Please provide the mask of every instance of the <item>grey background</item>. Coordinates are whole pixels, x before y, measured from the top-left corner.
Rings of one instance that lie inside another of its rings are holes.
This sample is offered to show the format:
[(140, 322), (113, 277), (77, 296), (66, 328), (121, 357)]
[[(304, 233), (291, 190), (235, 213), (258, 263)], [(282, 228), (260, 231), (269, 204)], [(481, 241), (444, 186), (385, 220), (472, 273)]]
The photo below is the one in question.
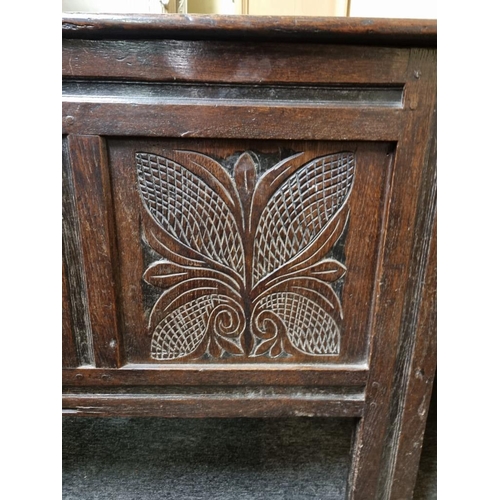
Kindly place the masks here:
[[(148, 500), (170, 499), (183, 500), (272, 500), (343, 499), (350, 460), (351, 442), (356, 419), (301, 418), (283, 419), (223, 419), (87, 418), (65, 417), (63, 421), (63, 500), (143, 499)], [(436, 405), (434, 396), (430, 411), (414, 500), (436, 500)]]

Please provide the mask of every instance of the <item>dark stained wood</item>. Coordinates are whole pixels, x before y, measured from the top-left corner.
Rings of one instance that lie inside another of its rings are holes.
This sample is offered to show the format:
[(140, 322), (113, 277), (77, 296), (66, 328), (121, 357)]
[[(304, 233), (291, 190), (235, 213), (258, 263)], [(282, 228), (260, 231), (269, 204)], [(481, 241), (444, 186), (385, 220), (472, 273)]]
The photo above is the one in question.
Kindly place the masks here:
[(90, 16), (83, 14), (65, 14), (63, 21), (63, 37), (68, 38), (96, 39), (107, 38), (123, 39), (136, 38), (141, 39), (161, 38), (184, 39), (234, 39), (303, 41), (357, 44), (411, 46), (435, 46), (437, 42), (437, 24), (434, 20), (347, 18), (339, 17), (333, 18), (253, 16), (159, 15), (129, 15), (103, 14)]
[[(150, 362), (149, 355), (152, 338), (146, 334), (149, 315), (144, 313), (154, 306), (145, 295), (153, 293), (153, 287), (144, 283), (143, 275), (151, 261), (145, 260), (144, 230), (147, 219), (137, 187), (137, 173), (132, 167), (135, 163), (135, 151), (143, 151), (176, 159), (176, 150), (198, 151), (210, 157), (223, 158), (234, 156), (246, 151), (261, 154), (260, 164), (265, 165), (266, 159), (269, 166), (295, 153), (302, 153), (300, 164), (305, 164), (315, 158), (341, 151), (356, 150), (356, 170), (355, 187), (350, 195), (349, 208), (349, 229), (346, 239), (347, 252), (346, 261), (347, 271), (343, 288), (343, 307), (344, 311), (341, 353), (336, 358), (336, 363), (357, 363), (365, 359), (368, 347), (370, 304), (374, 299), (372, 284), (375, 278), (377, 242), (381, 229), (384, 206), (388, 203), (388, 193), (385, 188), (387, 167), (391, 162), (393, 146), (385, 143), (313, 142), (231, 141), (171, 140), (167, 141), (119, 139), (110, 139), (108, 143), (113, 184), (118, 256), (120, 260), (120, 282), (122, 286), (123, 321), (122, 326), (124, 347), (127, 361), (131, 363)], [(217, 363), (259, 362), (259, 357), (232, 358), (219, 359)], [(289, 363), (288, 358), (276, 359), (275, 363)], [(315, 356), (315, 362), (322, 362), (332, 360)], [(184, 361), (198, 363), (199, 358)]]
[[(330, 45), (291, 45), (282, 43), (217, 42), (166, 40), (151, 41), (63, 40), (62, 65), (63, 76), (75, 78), (122, 79), (143, 81), (178, 82), (200, 82), (246, 84), (271, 84), (275, 83), (296, 84), (361, 84), (394, 85), (403, 83), (411, 49), (390, 49), (382, 47), (361, 47)], [(303, 59), (307, 59), (307, 70), (302, 65)]]
[(81, 387), (85, 386), (100, 387), (110, 387), (175, 385), (194, 386), (205, 385), (228, 386), (281, 386), (361, 386), (365, 384), (367, 376), (367, 367), (363, 365), (352, 365), (347, 366), (331, 365), (285, 365), (273, 366), (268, 364), (252, 365), (227, 366), (193, 365), (137, 365), (129, 364), (118, 370), (102, 369), (63, 369), (63, 385), (69, 387)]
[[(63, 275), (66, 279), (63, 305), (63, 314), (66, 318), (64, 332), (66, 345), (63, 349), (63, 365), (69, 366), (90, 365), (94, 364), (93, 342), (90, 321), (87, 292), (87, 286), (85, 274), (80, 228), (80, 221), (77, 210), (75, 196), (73, 174), (70, 163), (70, 154), (67, 137), (63, 137), (62, 175), (62, 236), (63, 258)], [(74, 347), (76, 358), (75, 360), (71, 351)], [(66, 330), (71, 327), (71, 334)]]
[(362, 394), (329, 396), (304, 394), (300, 395), (270, 395), (266, 396), (246, 391), (228, 396), (216, 394), (199, 394), (191, 396), (163, 395), (97, 395), (89, 396), (78, 394), (67, 394), (63, 396), (63, 415), (65, 406), (70, 410), (67, 414), (83, 416), (117, 416), (136, 417), (140, 416), (157, 417), (195, 418), (222, 417), (232, 418), (241, 417), (305, 417), (361, 417), (363, 412), (364, 404)]
[(121, 102), (126, 103), (135, 102), (139, 105), (142, 101), (149, 104), (158, 103), (198, 103), (202, 101), (206, 104), (218, 105), (224, 103), (265, 104), (263, 105), (310, 106), (316, 104), (326, 106), (347, 106), (403, 108), (404, 85), (377, 86), (353, 85), (308, 85), (262, 84), (257, 85), (247, 84), (230, 85), (223, 83), (215, 83), (208, 86), (204, 83), (182, 83), (174, 82), (166, 83), (154, 82), (88, 81), (84, 79), (63, 79), (62, 93), (64, 100), (73, 102), (84, 101), (87, 97), (94, 102)]
[(99, 367), (120, 367), (120, 339), (118, 329), (116, 308), (113, 248), (114, 242), (113, 216), (109, 185), (109, 175), (107, 171), (107, 156), (103, 140), (95, 136), (71, 136), (67, 137), (76, 195), (76, 206), (79, 214), (85, 272), (87, 281), (87, 291), (91, 325), (94, 345), (95, 365)]
[(408, 370), (407, 386), (404, 393), (406, 398), (400, 412), (401, 426), (396, 446), (397, 452), (394, 457), (391, 493), (390, 498), (394, 499), (411, 497), (415, 484), (428, 412), (431, 399), (429, 393), (435, 380), (436, 368), (436, 318), (437, 314), (436, 293), (436, 235), (434, 231), (429, 260), (430, 264), (426, 276), (425, 287), (416, 335), (416, 340), (412, 362)]
[[(395, 423), (390, 420), (390, 407), (400, 339), (406, 338), (405, 332), (411, 325), (404, 323), (403, 312), (408, 295), (413, 293), (413, 287), (409, 283), (409, 276), (412, 263), (412, 247), (413, 237), (418, 217), (418, 210), (429, 210), (428, 206), (418, 205), (420, 190), (428, 188), (434, 178), (426, 179), (424, 166), (431, 146), (428, 137), (435, 104), (435, 53), (415, 49), (409, 69), (406, 97), (413, 112), (409, 118), (396, 153), (391, 192), (391, 202), (387, 215), (387, 225), (384, 231), (383, 247), (380, 251), (380, 274), (376, 281), (378, 301), (375, 310), (371, 346), (369, 357), (370, 370), (367, 383), (366, 401), (367, 405), (364, 417), (359, 423), (355, 442), (356, 450), (351, 471), (350, 484), (351, 498), (375, 498), (389, 487), (385, 482), (386, 477), (382, 472), (385, 466), (382, 459), (391, 427)], [(419, 238), (430, 240), (430, 226), (424, 226)], [(413, 301), (412, 307), (419, 306)]]
[(62, 365), (64, 368), (69, 367), (76, 367), (79, 365), (75, 342), (73, 335), (73, 328), (71, 318), (71, 309), (66, 266), (63, 259), (62, 266)]
[[(306, 140), (327, 140), (333, 137), (346, 140), (371, 140), (394, 141), (399, 139), (406, 112), (402, 110), (354, 107), (350, 108), (318, 106), (297, 107), (264, 105), (242, 105), (223, 104), (215, 106), (200, 101), (194, 104), (166, 104), (90, 102), (63, 102), (63, 133), (81, 134), (85, 131), (94, 134), (113, 136), (134, 136), (145, 135), (153, 137), (191, 137), (208, 138), (212, 137), (231, 138)], [(202, 125), (199, 120), (200, 112), (205, 117)], [(381, 130), (380, 123), (385, 123)]]
[(415, 262), (410, 275), (414, 290), (407, 298), (406, 314), (411, 315), (405, 319), (405, 324), (411, 325), (402, 337), (396, 376), (397, 389), (393, 398), (393, 407), (396, 411), (394, 432), (390, 435), (395, 453), (390, 457), (387, 477), (391, 479), (391, 499), (411, 497), (416, 478), (431, 396), (430, 389), (433, 384), (436, 370), (437, 340), (437, 278), (436, 274), (437, 260), (436, 181), (436, 115), (434, 111), (428, 164), (424, 174), (418, 219), (420, 230), (416, 232), (414, 243)]
[[(435, 255), (436, 249), (435, 196), (436, 23), (421, 21), (220, 18), (165, 16), (73, 16), (63, 20), (63, 118), (65, 173), (63, 200), (71, 222), (63, 266), (65, 367), (63, 371), (64, 415), (103, 416), (219, 417), (344, 416), (359, 417), (347, 494), (350, 500), (411, 499), (435, 368)], [(82, 332), (95, 349), (95, 366), (81, 366)], [(90, 317), (88, 330), (76, 328), (87, 313)]]

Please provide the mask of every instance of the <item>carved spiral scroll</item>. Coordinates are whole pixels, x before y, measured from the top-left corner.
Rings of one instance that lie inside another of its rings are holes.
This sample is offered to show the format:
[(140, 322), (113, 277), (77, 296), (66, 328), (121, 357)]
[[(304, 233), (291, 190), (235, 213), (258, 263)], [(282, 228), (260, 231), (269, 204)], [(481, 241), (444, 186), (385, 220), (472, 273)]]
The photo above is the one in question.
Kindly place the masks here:
[(151, 354), (153, 359), (160, 360), (177, 359), (199, 351), (203, 354), (210, 342), (216, 346), (211, 346), (211, 350), (224, 349), (233, 354), (242, 354), (240, 337), (244, 330), (245, 324), (244, 313), (240, 305), (228, 297), (211, 294), (199, 297), (175, 309), (159, 322), (153, 333)]
[(263, 299), (259, 305), (262, 310), (258, 315), (264, 318), (268, 317), (272, 314), (277, 318), (282, 326), (281, 331), (285, 333), (293, 347), (303, 353), (311, 355), (335, 355), (339, 353), (340, 347), (340, 332), (338, 326), (332, 317), (319, 305), (303, 295), (291, 292), (272, 293)]

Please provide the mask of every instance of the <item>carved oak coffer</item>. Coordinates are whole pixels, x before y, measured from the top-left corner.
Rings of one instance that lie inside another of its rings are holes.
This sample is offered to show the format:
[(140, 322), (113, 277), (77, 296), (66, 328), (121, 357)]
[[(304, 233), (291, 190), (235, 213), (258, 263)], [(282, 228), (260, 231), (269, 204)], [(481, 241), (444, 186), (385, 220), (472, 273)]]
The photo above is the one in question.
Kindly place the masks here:
[(435, 22), (337, 19), (167, 17), (74, 16), (63, 19), (63, 405), (65, 415), (105, 416), (224, 417), (330, 416), (358, 418), (348, 489), (349, 499), (411, 498), (435, 368), (435, 173), (436, 29)]

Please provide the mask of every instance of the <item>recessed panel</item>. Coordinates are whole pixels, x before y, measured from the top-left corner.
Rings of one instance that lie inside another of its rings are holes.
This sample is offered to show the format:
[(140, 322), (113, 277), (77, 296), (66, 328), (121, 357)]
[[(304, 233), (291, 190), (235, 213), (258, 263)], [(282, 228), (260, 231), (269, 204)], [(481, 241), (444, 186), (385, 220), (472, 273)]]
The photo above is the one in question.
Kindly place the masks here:
[(390, 144), (321, 142), (149, 140), (112, 140), (108, 142), (117, 233), (121, 323), (126, 360), (132, 363), (358, 363), (366, 357), (378, 248), (391, 150)]

